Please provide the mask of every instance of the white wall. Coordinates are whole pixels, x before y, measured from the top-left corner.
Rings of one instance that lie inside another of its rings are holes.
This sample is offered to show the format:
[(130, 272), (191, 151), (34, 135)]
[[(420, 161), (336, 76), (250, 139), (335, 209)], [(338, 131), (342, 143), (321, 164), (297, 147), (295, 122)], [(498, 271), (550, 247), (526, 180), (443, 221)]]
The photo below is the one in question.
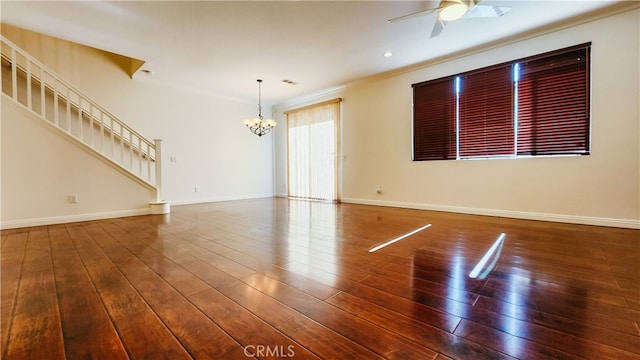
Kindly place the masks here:
[[(260, 138), (250, 133), (242, 124), (242, 119), (255, 117), (256, 105), (223, 98), (155, 82), (152, 77), (138, 77), (131, 79), (118, 63), (123, 59), (101, 51), (8, 26), (2, 25), (3, 35), (24, 49), (144, 136), (163, 139), (163, 198), (174, 204), (179, 204), (273, 196), (272, 136), (268, 135)], [(40, 218), (35, 209), (32, 214), (25, 210), (15, 211), (20, 203), (37, 203), (45, 200), (26, 189), (20, 175), (11, 171), (8, 164), (17, 156), (28, 162), (36, 161), (38, 154), (21, 154), (17, 151), (4, 150), (10, 134), (2, 130), (3, 151), (2, 172), (2, 222)], [(82, 182), (73, 172), (58, 171), (51, 168), (41, 168), (38, 173), (44, 180), (44, 191), (58, 191), (45, 184)], [(91, 213), (99, 211), (102, 202), (108, 202), (112, 195), (91, 188), (86, 195), (79, 194), (82, 199), (93, 199), (79, 212)], [(47, 203), (49, 217), (65, 214), (67, 203)], [(55, 160), (63, 169), (68, 165), (66, 157), (58, 156)], [(3, 126), (6, 118), (21, 115), (5, 113), (3, 108), (2, 118)], [(18, 199), (12, 194), (21, 194)]]
[[(347, 86), (344, 92), (342, 128), (342, 156), (343, 160), (342, 201), (349, 202), (407, 207), (546, 220), (630, 227), (640, 227), (640, 114), (639, 110), (640, 88), (639, 9), (505, 45), (405, 72), (376, 77)], [(586, 42), (592, 41), (592, 156), (573, 157), (413, 162), (411, 158), (411, 84)], [(286, 166), (278, 165), (276, 176), (278, 191), (286, 179)], [(278, 133), (276, 149), (277, 161), (282, 161), (283, 137)], [(382, 196), (375, 193), (376, 186), (382, 186)]]

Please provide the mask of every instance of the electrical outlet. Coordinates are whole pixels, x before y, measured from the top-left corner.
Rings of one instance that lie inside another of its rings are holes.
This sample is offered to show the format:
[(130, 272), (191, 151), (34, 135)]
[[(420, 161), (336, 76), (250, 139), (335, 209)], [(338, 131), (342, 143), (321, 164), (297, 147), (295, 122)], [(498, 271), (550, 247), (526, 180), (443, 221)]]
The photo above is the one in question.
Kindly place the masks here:
[(380, 195), (382, 194), (382, 190), (381, 186), (379, 186), (376, 188), (376, 192), (379, 196)]
[(199, 191), (199, 187), (197, 186), (194, 187), (194, 192), (198, 193)]
[(68, 202), (69, 203), (73, 204), (78, 203), (78, 195), (76, 194), (69, 194), (67, 198)]

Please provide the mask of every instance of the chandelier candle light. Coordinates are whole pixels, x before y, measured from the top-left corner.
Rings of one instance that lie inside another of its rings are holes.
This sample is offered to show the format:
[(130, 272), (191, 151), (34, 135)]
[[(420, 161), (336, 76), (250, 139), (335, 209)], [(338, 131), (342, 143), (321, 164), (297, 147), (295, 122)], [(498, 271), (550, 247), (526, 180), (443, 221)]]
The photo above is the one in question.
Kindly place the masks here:
[(259, 94), (258, 109), (259, 113), (257, 118), (250, 119), (244, 120), (244, 125), (254, 134), (261, 136), (269, 133), (271, 129), (275, 127), (278, 124), (272, 119), (264, 120), (261, 111), (261, 86), (262, 80), (258, 79), (257, 82), (258, 82)]

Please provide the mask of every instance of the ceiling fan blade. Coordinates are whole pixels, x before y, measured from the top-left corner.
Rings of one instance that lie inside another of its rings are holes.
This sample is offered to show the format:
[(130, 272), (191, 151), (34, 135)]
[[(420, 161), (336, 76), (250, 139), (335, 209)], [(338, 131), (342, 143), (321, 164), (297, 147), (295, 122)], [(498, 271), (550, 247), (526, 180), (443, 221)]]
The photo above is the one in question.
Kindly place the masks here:
[(502, 16), (507, 13), (512, 9), (508, 7), (497, 6), (481, 5), (476, 5), (468, 10), (466, 14), (462, 17), (467, 18), (485, 18), (498, 17)]
[(444, 28), (446, 24), (447, 23), (439, 18), (441, 17), (438, 17), (434, 25), (430, 38), (433, 38), (437, 36), (441, 33)]
[(412, 13), (397, 17), (387, 20), (389, 23), (398, 21), (417, 16), (424, 14), (433, 12), (439, 9), (440, 8), (430, 8), (432, 9), (428, 9), (422, 10)]

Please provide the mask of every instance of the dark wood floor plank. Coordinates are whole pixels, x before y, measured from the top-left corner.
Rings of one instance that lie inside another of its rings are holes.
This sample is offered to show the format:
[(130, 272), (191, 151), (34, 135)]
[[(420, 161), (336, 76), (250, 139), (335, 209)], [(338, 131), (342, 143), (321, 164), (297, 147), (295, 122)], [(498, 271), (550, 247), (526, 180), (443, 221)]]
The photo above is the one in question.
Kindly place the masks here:
[(370, 272), (362, 267), (353, 266), (353, 267), (343, 264), (337, 265), (325, 262), (315, 260), (306, 262), (303, 260), (297, 260), (295, 261), (291, 261), (278, 265), (283, 269), (306, 276), (313, 277), (324, 283), (329, 285), (334, 284), (342, 279), (357, 282), (362, 280), (370, 275)]
[[(612, 320), (599, 322), (587, 322), (585, 318), (576, 320), (544, 312), (537, 309), (531, 309), (493, 300), (482, 296), (474, 306), (506, 316), (508, 320), (502, 324), (523, 324), (516, 329), (526, 329), (530, 327), (542, 327), (594, 341), (634, 352), (640, 353), (640, 342), (638, 342), (638, 332), (633, 322), (629, 320), (621, 321)], [(509, 332), (514, 326), (505, 326), (498, 323), (492, 327)], [(523, 333), (511, 330), (515, 336), (527, 336)], [(484, 324), (489, 326), (489, 321), (477, 321)]]
[[(625, 306), (624, 297), (629, 296), (632, 292), (614, 287), (605, 287), (579, 281), (572, 281), (570, 286), (565, 281), (559, 282), (557, 281), (553, 282), (540, 279), (535, 279), (535, 283), (527, 280), (527, 277), (521, 277), (517, 274), (507, 271), (503, 268), (501, 268), (491, 274), (490, 279), (491, 286), (498, 288), (508, 289), (513, 287), (511, 279), (519, 276), (521, 281), (517, 281), (517, 286), (524, 289), (528, 292), (540, 291), (543, 292), (556, 293), (562, 297), (572, 296), (584, 289), (588, 289), (589, 295), (588, 301), (595, 302), (604, 303), (608, 305)], [(599, 304), (593, 303), (597, 306)]]
[(197, 259), (190, 262), (183, 263), (182, 266), (205, 283), (214, 288), (221, 288), (238, 281), (235, 277), (200, 259)]
[(0, 333), (2, 334), (0, 345), (0, 354), (2, 354), (7, 347), (9, 333), (12, 320), (12, 315), (15, 308), (20, 276), (22, 272), (22, 268), (27, 240), (28, 232), (21, 232), (3, 236), (2, 250), (0, 252), (0, 289), (1, 293), (0, 302)]
[(353, 341), (367, 347), (371, 350), (387, 358), (407, 358), (416, 357), (428, 359), (433, 358), (437, 355), (434, 351), (420, 346), (396, 334), (383, 329), (337, 308), (279, 281), (260, 274), (256, 274), (243, 279), (246, 283), (260, 291), (284, 303), (297, 311), (332, 330)]
[(359, 282), (354, 281), (314, 268), (310, 269), (300, 264), (287, 263), (287, 268), (298, 274), (303, 275), (308, 278), (314, 280), (330, 285), (336, 289), (353, 295), (396, 312), (407, 315), (426, 324), (451, 332), (455, 329), (460, 320), (460, 318), (414, 302), (386, 291), (367, 286)]
[(481, 359), (485, 358), (498, 359), (508, 357), (497, 351), (488, 349), (482, 345), (467, 341), (440, 329), (429, 326), (410, 317), (404, 316), (351, 295), (344, 293), (338, 293), (327, 301), (342, 309), (410, 339), (431, 349), (455, 358)]
[(446, 313), (459, 317), (463, 317), (477, 299), (468, 298), (464, 294), (458, 295), (456, 291), (452, 291), (454, 298), (447, 297), (448, 293), (422, 291), (420, 290), (414, 290), (411, 284), (377, 276), (371, 276), (361, 281), (361, 283), (416, 302), (435, 309), (446, 309)]
[[(136, 235), (132, 234), (126, 241), (121, 242), (122, 246), (130, 250), (133, 255), (134, 255), (179, 292), (186, 296), (204, 291), (210, 287), (207, 284), (175, 262), (165, 256), (164, 251), (149, 247), (145, 242), (139, 239)], [(144, 233), (138, 232), (138, 236), (146, 236)]]
[(450, 358), (442, 354), (438, 354), (438, 355), (435, 360), (452, 360), (452, 358)]
[(258, 353), (284, 355), (291, 354), (297, 358), (318, 359), (314, 354), (241, 306), (215, 290), (209, 289), (193, 296), (189, 299), (202, 311), (246, 349), (248, 353)]
[(631, 294), (630, 297), (625, 297), (625, 301), (628, 308), (635, 310), (640, 311), (640, 298), (634, 297), (633, 296), (635, 295)]
[(101, 233), (102, 229), (94, 224), (88, 224), (81, 229), (75, 228), (70, 231), (72, 239), (103, 302), (131, 358), (136, 359), (162, 358), (183, 359), (191, 357), (176, 338), (162, 322), (97, 244), (93, 241), (93, 237)]
[(640, 312), (626, 307), (626, 302), (622, 301), (614, 304), (607, 304), (591, 297), (588, 288), (572, 287), (574, 288), (565, 287), (564, 291), (557, 291), (525, 285), (519, 283), (507, 282), (492, 278), (479, 290), (479, 294), (509, 303), (519, 302), (514, 305), (524, 305), (531, 308), (536, 308), (542, 311), (574, 319), (583, 319), (586, 308), (593, 314), (598, 314), (603, 318), (624, 320), (640, 318)]
[(54, 273), (62, 326), (66, 356), (70, 358), (96, 358), (125, 359), (129, 357), (103, 305), (99, 295), (93, 285), (80, 258), (65, 228), (60, 229), (50, 230), (50, 236)]
[(253, 274), (256, 270), (251, 269), (218, 253), (210, 251), (202, 247), (187, 241), (182, 240), (182, 247), (188, 250), (189, 254), (209, 264), (214, 266), (220, 270), (225, 272), (234, 277), (239, 278)]
[(118, 226), (124, 231), (129, 233), (134, 238), (145, 244), (149, 247), (161, 253), (167, 258), (179, 264), (195, 260), (198, 259), (189, 253), (189, 248), (185, 247), (180, 238), (166, 232), (154, 225), (146, 227), (136, 227), (136, 223), (118, 223)]
[(20, 281), (8, 344), (3, 357), (7, 359), (65, 359), (61, 322), (58, 307), (48, 234), (46, 228), (40, 228), (29, 231)]
[[(516, 276), (513, 283), (506, 280), (511, 277), (502, 275), (497, 271), (492, 273), (489, 280), (480, 284), (471, 284), (469, 279), (464, 278), (459, 279), (436, 269), (446, 269), (446, 266), (437, 265), (440, 260), (435, 257), (426, 257), (422, 252), (419, 263), (423, 264), (416, 268), (417, 261), (414, 257), (414, 266), (410, 276), (405, 270), (401, 273), (389, 272), (387, 268), (372, 270), (378, 276), (404, 281), (411, 284), (415, 284), (414, 276), (425, 281), (447, 284), (449, 289), (458, 289), (483, 295), (476, 301), (481, 303), (483, 308), (525, 321), (529, 321), (559, 330), (567, 331), (591, 339), (596, 336), (604, 338), (598, 334), (604, 332), (612, 335), (606, 337), (606, 343), (622, 345), (628, 349), (632, 342), (628, 341), (628, 335), (610, 331), (604, 327), (610, 325), (619, 331), (624, 331), (631, 334), (637, 334), (636, 329), (631, 319), (636, 317), (633, 311), (619, 318), (612, 317), (605, 313), (598, 312), (597, 308), (605, 306), (609, 309), (609, 305), (621, 306), (618, 301), (606, 301), (606, 305), (600, 305), (602, 297), (593, 294), (590, 287), (588, 292), (590, 300), (586, 303), (585, 295), (587, 291), (579, 289), (578, 282), (572, 282), (571, 286), (547, 283), (541, 280), (537, 280), (531, 284), (528, 278)], [(584, 315), (578, 311), (579, 307), (573, 302), (577, 300), (590, 310), (590, 316), (603, 320), (599, 324), (600, 328), (589, 326), (583, 323)], [(491, 291), (493, 283), (498, 283), (501, 291)], [(486, 319), (493, 318), (499, 319), (499, 316), (486, 317), (482, 316)], [(429, 263), (428, 269), (424, 268)]]
[(282, 303), (246, 284), (239, 281), (232, 285), (226, 286), (219, 289), (219, 291), (251, 312), (272, 326), (276, 327), (286, 321), (299, 314), (294, 310)]
[(457, 326), (462, 318), (415, 302), (409, 299), (378, 289), (358, 283), (354, 283), (344, 291), (358, 298), (365, 300), (370, 303), (412, 318), (416, 320), (443, 330), (451, 333)]
[(324, 300), (332, 296), (338, 292), (338, 289), (320, 282), (316, 281), (310, 277), (302, 276), (296, 273), (290, 272), (278, 267), (274, 267), (264, 273), (270, 277), (297, 289), (303, 292), (319, 299)]
[(323, 359), (385, 359), (381, 355), (377, 354), (353, 341), (344, 337), (329, 329), (305, 317), (299, 316), (295, 316), (280, 325), (276, 328), (288, 335), (298, 342), (304, 344), (311, 351)]
[(512, 335), (507, 334), (471, 321), (463, 320), (460, 325), (456, 330), (455, 334), (470, 340), (483, 344), (488, 347), (501, 351), (519, 359), (581, 359), (581, 357), (562, 352), (551, 347), (531, 342)]
[(215, 358), (228, 352), (239, 345), (231, 337), (215, 324), (154, 272), (139, 261), (132, 261), (119, 266), (122, 272), (172, 332), (184, 345), (191, 355), (197, 358)]
[[(418, 302), (432, 308), (442, 308), (454, 315), (464, 318), (505, 333), (506, 339), (515, 336), (531, 340), (543, 338), (546, 344), (555, 339), (553, 330), (541, 325), (550, 325), (558, 329), (557, 325), (546, 323), (535, 319), (547, 319), (550, 313), (557, 320), (563, 319), (552, 314), (562, 314), (571, 318), (584, 319), (584, 314), (577, 314), (578, 308), (575, 303), (564, 301), (556, 294), (549, 298), (541, 296), (530, 296), (527, 291), (515, 292), (509, 297), (510, 302), (504, 302), (490, 298), (481, 297), (484, 304), (493, 301), (493, 307), (479, 306), (449, 295), (445, 298), (437, 294), (442, 293), (420, 286), (413, 288), (415, 281), (404, 285), (400, 282), (381, 277), (366, 278), (362, 283), (375, 287)], [(587, 341), (598, 339), (601, 343), (614, 345), (621, 349), (633, 352), (639, 352), (637, 337), (624, 334), (618, 334), (609, 330), (592, 327), (578, 326), (565, 331), (576, 335), (576, 341)], [(485, 309), (495, 309), (495, 306), (507, 308), (502, 314)], [(565, 325), (583, 325), (577, 321), (565, 320)], [(603, 332), (614, 337), (602, 341)], [(537, 301), (544, 301), (545, 306), (534, 303)], [(559, 344), (554, 347), (563, 349), (564, 344)], [(580, 296), (574, 296), (570, 298), (581, 300)], [(627, 320), (628, 328), (632, 326), (631, 322)], [(636, 318), (631, 315), (630, 319)]]
[[(112, 261), (126, 259), (128, 260), (116, 264), (122, 273), (168, 328), (180, 341), (187, 350), (191, 356), (198, 358), (215, 358), (223, 355), (239, 345), (197, 309), (180, 294), (120, 243), (127, 240), (127, 235), (111, 222), (100, 223), (100, 226), (113, 232), (117, 237), (105, 237), (101, 239), (105, 252)], [(119, 253), (126, 253), (131, 255), (124, 256)]]

